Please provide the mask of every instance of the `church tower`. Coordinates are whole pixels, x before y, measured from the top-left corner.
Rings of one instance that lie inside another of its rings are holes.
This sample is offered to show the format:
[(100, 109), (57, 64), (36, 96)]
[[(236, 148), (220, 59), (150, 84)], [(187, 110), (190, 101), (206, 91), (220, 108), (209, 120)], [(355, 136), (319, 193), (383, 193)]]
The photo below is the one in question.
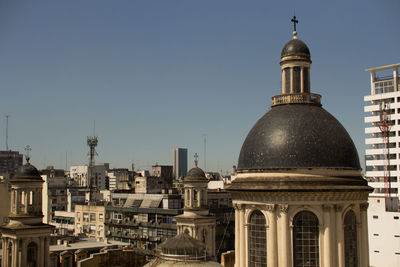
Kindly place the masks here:
[(19, 169), (19, 170), (9, 181), (11, 192), (10, 212), (8, 218), (8, 223), (0, 227), (2, 246), (2, 262), (1, 266), (10, 267), (26, 266), (31, 267), (49, 266), (49, 239), (52, 228), (52, 226), (42, 223), (42, 185), (43, 181), (38, 170), (34, 166), (29, 163), (29, 158), (27, 155), (27, 163)]
[(207, 257), (213, 259), (216, 255), (215, 240), (216, 220), (215, 216), (210, 216), (207, 201), (207, 193), (208, 181), (203, 170), (197, 166), (197, 155), (196, 153), (195, 167), (190, 170), (184, 180), (184, 213), (174, 217), (177, 223), (178, 235), (184, 233), (204, 243), (207, 253)]
[(367, 218), (368, 196), (372, 189), (361, 175), (361, 169), (357, 151), (351, 138), (345, 129), (332, 115), (322, 108), (320, 95), (311, 93), (310, 88), (310, 76), (311, 56), (307, 45), (297, 37), (296, 25), (297, 21), (295, 17), (291, 20), (294, 24), (293, 38), (282, 48), (281, 57), (282, 93), (272, 97), (272, 107), (251, 129), (242, 146), (239, 157), (237, 177), (227, 189), (230, 191), (235, 209), (235, 267), (253, 266), (284, 267), (320, 267), (369, 267)]

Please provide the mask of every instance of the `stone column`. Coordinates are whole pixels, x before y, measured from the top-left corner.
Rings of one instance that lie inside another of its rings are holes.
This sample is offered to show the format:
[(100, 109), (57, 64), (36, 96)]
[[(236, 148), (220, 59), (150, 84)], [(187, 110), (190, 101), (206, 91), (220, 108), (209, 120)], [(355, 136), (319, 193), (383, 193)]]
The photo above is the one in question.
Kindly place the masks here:
[(324, 267), (328, 267), (332, 266), (332, 256), (331, 254), (332, 250), (331, 241), (332, 231), (332, 227), (330, 221), (330, 216), (331, 206), (329, 205), (323, 205), (323, 209), (324, 227), (324, 234), (323, 243), (324, 241), (323, 257)]
[(367, 202), (360, 204), (361, 225), (361, 229), (362, 230), (357, 233), (358, 236), (361, 236), (361, 245), (359, 251), (360, 255), (359, 256), (360, 262), (360, 266), (363, 267), (368, 267), (369, 265), (369, 256), (368, 258), (369, 253), (368, 234), (368, 227), (367, 222), (368, 224), (367, 211), (369, 203)]
[(16, 190), (16, 206), (15, 210), (16, 212), (14, 213), (19, 214), (20, 206), (20, 202), (21, 194), (20, 190)]
[(275, 205), (273, 204), (271, 205), (267, 205), (266, 207), (269, 218), (270, 218), (269, 222), (270, 222), (267, 233), (267, 265), (271, 267), (278, 267), (278, 258), (277, 237), (277, 226), (276, 222), (277, 218), (275, 210)]
[(303, 93), (304, 93), (304, 67), (301, 67), (300, 70), (300, 92)]
[(282, 94), (286, 94), (286, 76), (285, 69), (282, 69), (282, 76), (281, 74), (282, 80)]
[(22, 249), (21, 258), (21, 264), (22, 266), (26, 266), (27, 264), (27, 241), (25, 238), (22, 242), (22, 246), (21, 251)]
[(340, 267), (344, 267), (344, 244), (343, 225), (342, 214), (343, 206), (341, 205), (335, 205), (335, 218), (336, 230), (337, 250), (337, 266)]
[(237, 204), (234, 205), (235, 211), (235, 266), (239, 266), (239, 262), (240, 258), (239, 259), (240, 244), (239, 240), (240, 234), (240, 220), (239, 209)]
[(25, 191), (24, 196), (24, 200), (25, 208), (24, 206), (25, 210), (25, 213), (28, 213), (28, 193), (27, 195)]
[(281, 234), (280, 238), (279, 255), (279, 264), (277, 264), (281, 267), (289, 267), (290, 265), (290, 256), (291, 246), (289, 232), (289, 224), (288, 213), (289, 205), (285, 204), (286, 205), (279, 205), (280, 213), (281, 217), (280, 224), (280, 228)]
[(13, 266), (20, 266), (18, 259), (18, 255), (19, 247), (18, 240), (13, 240)]
[(241, 205), (239, 205), (240, 224), (240, 267), (245, 267), (246, 265), (246, 253), (245, 249), (246, 245), (245, 234), (245, 207), (242, 203)]

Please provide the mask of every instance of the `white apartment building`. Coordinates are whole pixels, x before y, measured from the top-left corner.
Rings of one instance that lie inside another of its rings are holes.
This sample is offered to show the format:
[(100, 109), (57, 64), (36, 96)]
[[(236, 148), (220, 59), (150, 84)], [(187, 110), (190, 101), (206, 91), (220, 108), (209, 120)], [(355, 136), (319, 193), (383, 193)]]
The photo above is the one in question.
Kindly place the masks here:
[[(365, 119), (366, 126), (365, 131), (366, 137), (365, 141), (367, 146), (365, 153), (366, 177), (370, 186), (374, 188), (374, 192), (370, 194), (368, 214), (370, 265), (375, 267), (384, 266), (400, 266), (400, 215), (398, 202), (400, 185), (400, 80), (399, 71), (400, 63), (366, 69), (371, 74), (371, 89), (370, 94), (364, 97), (365, 104), (364, 111), (366, 112)], [(380, 125), (384, 117), (384, 112), (388, 116), (387, 118), (390, 123), (388, 134), (388, 140), (383, 138)], [(390, 199), (385, 197), (385, 170), (389, 170), (386, 174), (390, 173), (389, 183), (386, 185), (390, 194)]]
[[(107, 163), (103, 163), (105, 164), (95, 165), (94, 167), (93, 184), (91, 184), (99, 190), (103, 190), (106, 189), (108, 181), (106, 181), (106, 172), (109, 168), (109, 164)], [(77, 182), (79, 186), (86, 187), (88, 182), (87, 178), (88, 174), (88, 166), (86, 165), (82, 165), (78, 166), (70, 166), (70, 177), (76, 181)]]

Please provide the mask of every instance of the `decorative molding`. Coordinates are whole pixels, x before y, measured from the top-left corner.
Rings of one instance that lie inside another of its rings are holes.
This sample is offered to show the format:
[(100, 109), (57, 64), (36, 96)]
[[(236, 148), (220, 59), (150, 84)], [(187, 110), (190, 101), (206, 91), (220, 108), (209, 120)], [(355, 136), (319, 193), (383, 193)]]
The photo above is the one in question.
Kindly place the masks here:
[(330, 212), (330, 211), (332, 207), (332, 205), (328, 205), (324, 204), (325, 205), (322, 205), (323, 212)]
[(335, 211), (338, 212), (342, 212), (344, 207), (343, 205), (337, 205), (339, 204), (335, 205)]
[(280, 204), (279, 207), (281, 213), (288, 213), (289, 205), (287, 204)]
[(273, 212), (275, 210), (276, 206), (275, 204), (266, 204), (264, 207), (266, 211)]
[(369, 204), (368, 202), (363, 202), (365, 203), (361, 203), (359, 206), (361, 211), (367, 211)]

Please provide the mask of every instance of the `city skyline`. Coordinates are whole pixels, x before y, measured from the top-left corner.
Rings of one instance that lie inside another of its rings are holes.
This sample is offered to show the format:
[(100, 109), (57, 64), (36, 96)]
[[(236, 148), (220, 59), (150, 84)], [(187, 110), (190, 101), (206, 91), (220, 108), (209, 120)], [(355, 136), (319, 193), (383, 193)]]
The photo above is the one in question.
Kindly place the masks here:
[(139, 169), (148, 168), (155, 163), (172, 165), (171, 151), (176, 147), (188, 148), (188, 168), (193, 167), (193, 155), (196, 151), (200, 156), (199, 166), (203, 168), (204, 134), (207, 134), (207, 170), (224, 172), (236, 165), (241, 146), (248, 132), (259, 118), (270, 108), (272, 96), (280, 93), (280, 69), (278, 56), (283, 45), (292, 38), (292, 25), (290, 21), (294, 8), (299, 22), (297, 27), (298, 37), (309, 45), (313, 64), (311, 70), (311, 91), (322, 95), (322, 106), (338, 119), (348, 131), (356, 144), (362, 167), (364, 163), (364, 125), (363, 96), (369, 93), (369, 74), (366, 68), (399, 62), (397, 45), (400, 39), (397, 33), (399, 3), (395, 1), (380, 3), (364, 1), (325, 3), (310, 1), (300, 4), (290, 1), (280, 3), (225, 1), (173, 1), (157, 2), (121, 1), (117, 3), (109, 1), (70, 1), (61, 4), (50, 1), (21, 2), (3, 1), (0, 5), (0, 63), (2, 93), (0, 115), (0, 150), (5, 150), (5, 115), (9, 115), (8, 147), (23, 153), (27, 143), (32, 147), (32, 163), (41, 169), (50, 164), (60, 169), (70, 165), (88, 164), (86, 138), (93, 134), (93, 121), (97, 121), (95, 135), (99, 136), (97, 163), (108, 162), (114, 167), (130, 167), (133, 161)]

